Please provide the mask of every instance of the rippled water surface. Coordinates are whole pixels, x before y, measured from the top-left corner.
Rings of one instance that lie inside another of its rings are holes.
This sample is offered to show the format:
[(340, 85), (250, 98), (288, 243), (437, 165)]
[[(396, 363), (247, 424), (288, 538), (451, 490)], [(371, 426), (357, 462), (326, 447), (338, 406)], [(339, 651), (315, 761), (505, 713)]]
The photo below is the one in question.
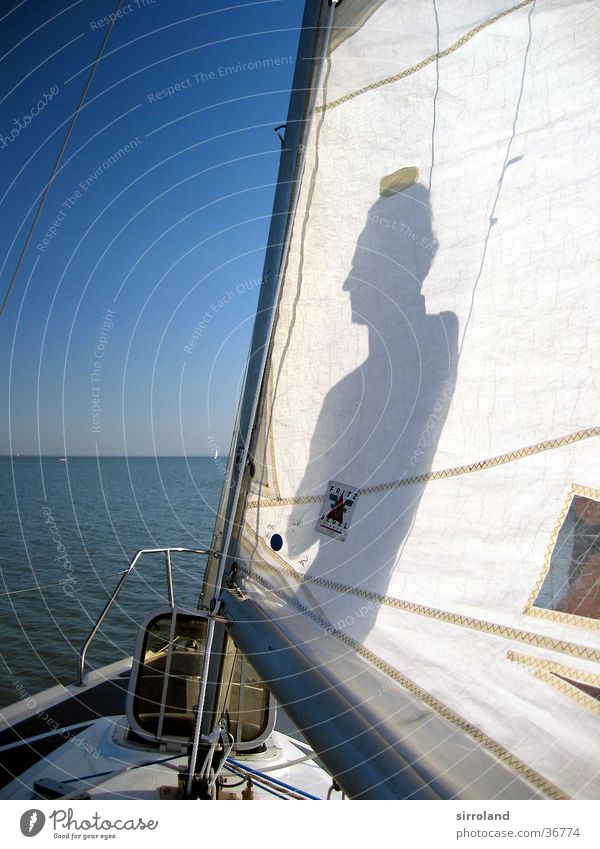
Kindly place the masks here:
[[(172, 546), (208, 549), (222, 484), (223, 461), (210, 458), (99, 458), (1, 457), (0, 462), (0, 561), (2, 580), (0, 602), (0, 704), (8, 704), (57, 682), (66, 683), (75, 678), (78, 650), (135, 550), (142, 548)], [(164, 557), (157, 555), (143, 559), (138, 572), (132, 575), (89, 652), (89, 662), (93, 667), (132, 654), (140, 621), (166, 600)], [(205, 558), (181, 555), (174, 557), (176, 602), (195, 606)]]

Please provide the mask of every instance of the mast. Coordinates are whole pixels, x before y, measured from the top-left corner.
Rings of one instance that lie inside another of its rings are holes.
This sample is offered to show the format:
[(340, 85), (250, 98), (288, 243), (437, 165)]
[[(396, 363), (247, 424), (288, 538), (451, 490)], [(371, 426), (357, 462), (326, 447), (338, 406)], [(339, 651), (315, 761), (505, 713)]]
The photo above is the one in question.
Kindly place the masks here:
[(257, 312), (250, 349), (245, 379), (229, 454), (228, 465), (211, 546), (198, 607), (209, 611), (210, 617), (207, 630), (205, 664), (202, 677), (195, 734), (190, 754), (189, 783), (207, 747), (206, 741), (218, 718), (216, 714), (222, 672), (221, 667), (226, 635), (215, 628), (216, 618), (221, 611), (220, 590), (223, 579), (231, 570), (230, 548), (238, 546), (239, 529), (236, 525), (239, 506), (244, 503), (247, 487), (254, 468), (250, 445), (260, 397), (281, 280), (304, 163), (303, 141), (309, 130), (312, 119), (314, 94), (333, 13), (330, 5), (319, 0), (306, 0), (280, 163)]
[(208, 560), (199, 606), (207, 610), (218, 592), (218, 577), (230, 569), (225, 562), (227, 545), (235, 528), (234, 519), (237, 505), (243, 501), (251, 469), (252, 459), (249, 455), (249, 447), (260, 397), (262, 382), (267, 361), (276, 305), (302, 174), (304, 159), (303, 141), (309, 132), (313, 116), (312, 109), (316, 85), (329, 32), (328, 20), (333, 14), (332, 5), (325, 0), (306, 0), (281, 155), (261, 286), (245, 378), (229, 453), (228, 465), (213, 535), (212, 549), (216, 554)]

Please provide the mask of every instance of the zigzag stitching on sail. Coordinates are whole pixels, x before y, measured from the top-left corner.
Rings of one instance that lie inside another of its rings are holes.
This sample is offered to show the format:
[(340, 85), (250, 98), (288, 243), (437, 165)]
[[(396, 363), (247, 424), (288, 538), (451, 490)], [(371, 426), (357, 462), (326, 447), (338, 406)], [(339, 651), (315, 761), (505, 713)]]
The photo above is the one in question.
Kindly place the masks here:
[(535, 669), (551, 669), (557, 674), (572, 678), (582, 683), (589, 684), (593, 686), (600, 686), (600, 674), (562, 665), (545, 659), (532, 656), (509, 650), (507, 654), (508, 659), (517, 663), (528, 666)]
[(278, 589), (263, 577), (249, 572), (241, 566), (240, 571), (250, 579), (260, 584), (275, 595), (290, 604), (332, 634), (421, 701), (426, 704), (447, 720), (471, 736), (516, 772), (551, 798), (556, 799), (566, 799), (571, 798), (552, 783), (487, 735), (482, 730), (454, 712), (443, 703), (392, 667), (380, 657), (344, 633), (335, 629), (325, 620), (315, 614), (296, 599)]
[[(396, 609), (493, 635), (593, 661), (600, 662), (600, 651), (566, 641), (551, 638), (519, 629), (444, 611), (424, 605), (378, 594), (367, 590), (363, 590), (325, 579), (304, 575), (296, 570), (275, 552), (269, 550), (269, 556), (275, 559), (284, 571), (300, 583), (309, 583), (376, 602)], [(262, 540), (248, 524), (244, 522), (244, 530), (254, 536), (258, 547), (263, 544)], [(260, 564), (275, 571), (278, 571), (260, 556)], [(243, 540), (251, 549), (253, 556), (256, 556), (252, 542)]]
[[(464, 465), (426, 473), (373, 486), (358, 489), (358, 495), (368, 495), (415, 484), (454, 477), (478, 471), (482, 471), (550, 450), (590, 438), (600, 436), (600, 425), (542, 442), (483, 460)], [(261, 507), (284, 506), (299, 504), (321, 503), (325, 494), (312, 496), (308, 495), (277, 499), (264, 499), (248, 502), (248, 509)]]
[(584, 627), (590, 630), (600, 630), (600, 620), (590, 619), (578, 615), (543, 608), (535, 607), (534, 603), (550, 570), (552, 554), (561, 528), (569, 511), (574, 496), (579, 495), (596, 500), (600, 500), (600, 491), (592, 488), (573, 484), (556, 524), (552, 532), (549, 544), (545, 552), (543, 568), (530, 595), (527, 603), (523, 611), (525, 614), (580, 627)]
[(524, 1), (502, 12), (473, 28), (443, 51), (431, 55), (419, 63), (404, 70), (395, 75), (379, 80), (353, 92), (347, 94), (329, 103), (316, 107), (315, 112), (321, 112), (332, 109), (363, 94), (389, 84), (396, 82), (413, 74), (439, 59), (447, 57), (465, 44), (483, 30), (508, 15), (531, 4), (535, 0), (522, 0)]
[(583, 671), (508, 650), (507, 656), (509, 660), (532, 669), (535, 678), (552, 687), (557, 691), (575, 701), (596, 715), (600, 717), (600, 702), (558, 677), (562, 675), (594, 686), (600, 686), (600, 675)]

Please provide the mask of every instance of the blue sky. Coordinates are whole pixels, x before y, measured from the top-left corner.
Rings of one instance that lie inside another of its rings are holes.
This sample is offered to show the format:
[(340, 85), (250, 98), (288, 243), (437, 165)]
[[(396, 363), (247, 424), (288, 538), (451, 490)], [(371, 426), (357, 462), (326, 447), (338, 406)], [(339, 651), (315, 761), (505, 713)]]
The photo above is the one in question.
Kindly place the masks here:
[[(124, 0), (117, 19), (0, 324), (1, 453), (74, 455), (78, 454), (193, 455), (227, 451), (254, 316), (281, 146), (273, 128), (285, 120), (303, 8), (302, 0), (269, 0), (246, 3), (182, 0)], [(26, 2), (2, 3), (0, 66), (0, 256), (3, 297), (37, 205), (115, 5), (105, 0)]]

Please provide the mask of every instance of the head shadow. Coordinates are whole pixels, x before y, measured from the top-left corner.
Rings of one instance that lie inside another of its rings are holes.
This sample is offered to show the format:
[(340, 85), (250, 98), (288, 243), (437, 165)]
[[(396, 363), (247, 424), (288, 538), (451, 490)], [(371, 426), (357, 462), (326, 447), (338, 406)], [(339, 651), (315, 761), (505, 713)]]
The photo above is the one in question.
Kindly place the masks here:
[(437, 239), (434, 232), (428, 191), (419, 183), (405, 190), (379, 197), (369, 210), (364, 227), (357, 241), (350, 272), (343, 285), (350, 298), (353, 322), (367, 325), (377, 338), (387, 330), (387, 321), (398, 322), (404, 310), (416, 314), (419, 310), (422, 284), (429, 273), (438, 249)]

